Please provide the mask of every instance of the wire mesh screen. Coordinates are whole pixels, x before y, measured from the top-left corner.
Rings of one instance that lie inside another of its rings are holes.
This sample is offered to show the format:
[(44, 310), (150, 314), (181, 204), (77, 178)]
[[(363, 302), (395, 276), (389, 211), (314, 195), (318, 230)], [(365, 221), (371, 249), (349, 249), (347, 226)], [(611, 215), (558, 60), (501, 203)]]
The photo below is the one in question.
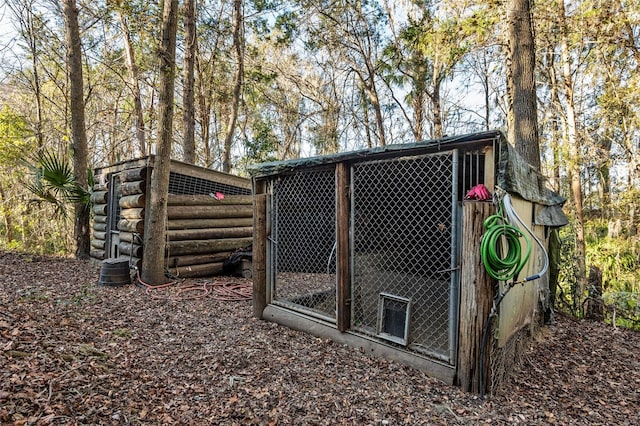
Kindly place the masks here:
[[(408, 300), (409, 320), (399, 325), (408, 328), (407, 348), (453, 363), (457, 312), (453, 312), (457, 295), (455, 273), (455, 233), (457, 182), (455, 169), (457, 154), (449, 152), (422, 156), (360, 163), (352, 166), (352, 304), (352, 327), (366, 334), (384, 338), (390, 334), (380, 320), (385, 298), (389, 295)], [(399, 322), (403, 315), (397, 315)]]
[(313, 315), (334, 321), (336, 316), (336, 275), (335, 243), (336, 239), (335, 176), (335, 167), (314, 169), (280, 177), (272, 183), (273, 204), (272, 227), (272, 234), (274, 238), (274, 267), (273, 302)]
[(220, 192), (226, 195), (251, 195), (251, 190), (250, 189), (238, 187), (218, 182), (196, 177), (170, 171), (169, 188), (168, 192), (171, 194), (180, 195), (206, 195), (211, 193)]

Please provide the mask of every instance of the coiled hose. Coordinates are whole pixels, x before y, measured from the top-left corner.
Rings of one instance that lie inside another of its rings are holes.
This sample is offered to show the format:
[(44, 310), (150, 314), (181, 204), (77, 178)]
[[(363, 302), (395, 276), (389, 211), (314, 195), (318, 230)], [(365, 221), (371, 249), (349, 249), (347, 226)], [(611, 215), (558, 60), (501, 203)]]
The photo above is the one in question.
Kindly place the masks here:
[[(531, 242), (529, 237), (518, 228), (509, 224), (503, 215), (501, 206), (497, 214), (489, 216), (484, 222), (483, 225), (486, 230), (481, 240), (481, 257), (486, 270), (490, 276), (499, 281), (508, 281), (516, 278), (527, 262), (531, 251)], [(522, 256), (522, 245), (520, 241), (521, 236), (526, 240), (526, 253)]]
[[(505, 194), (497, 214), (488, 217), (483, 224), (486, 230), (481, 241), (481, 257), (487, 273), (496, 280), (507, 283), (507, 289), (497, 296), (483, 330), (480, 353), (480, 363), (479, 382), (480, 398), (484, 399), (485, 386), (484, 379), (484, 362), (488, 333), (493, 319), (497, 314), (497, 309), (509, 290), (515, 285), (518, 275), (522, 270), (527, 262), (531, 251), (531, 239), (517, 227), (518, 223), (523, 226), (539, 246), (545, 263), (540, 271), (518, 282), (523, 283), (540, 278), (546, 273), (549, 263), (548, 256), (543, 244), (518, 216), (513, 207), (509, 193)], [(522, 246), (520, 236), (526, 240), (526, 253), (522, 256)], [(505, 253), (501, 256), (501, 248)], [(506, 214), (506, 219), (503, 213), (503, 209)]]

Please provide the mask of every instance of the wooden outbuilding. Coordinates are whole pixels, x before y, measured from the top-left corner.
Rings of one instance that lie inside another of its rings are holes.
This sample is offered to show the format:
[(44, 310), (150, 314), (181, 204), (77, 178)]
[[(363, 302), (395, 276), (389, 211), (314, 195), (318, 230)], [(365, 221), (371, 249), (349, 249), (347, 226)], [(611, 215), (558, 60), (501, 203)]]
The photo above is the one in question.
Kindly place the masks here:
[[(253, 245), (254, 315), (420, 368), (435, 377), (469, 391), (484, 392), (492, 388), (515, 359), (523, 341), (538, 321), (540, 309), (548, 298), (548, 274), (543, 273), (549, 230), (567, 223), (561, 209), (564, 199), (546, 187), (544, 178), (522, 160), (500, 132), (494, 131), (408, 144), (389, 146), (306, 159), (259, 164), (251, 169), (254, 188), (254, 241)], [(530, 257), (517, 277), (500, 283), (486, 273), (480, 248), (484, 219), (498, 212), (498, 206), (507, 201), (540, 244), (532, 243)], [(467, 197), (480, 184), (490, 192), (490, 197)]]
[[(166, 229), (166, 266), (169, 273), (183, 277), (194, 277), (215, 275), (222, 271), (224, 262), (233, 253), (252, 244), (252, 206), (251, 183), (248, 179), (172, 160), (169, 184)], [(140, 267), (143, 250), (143, 238), (145, 231), (145, 208), (148, 202), (153, 155), (143, 158), (122, 162), (95, 170), (95, 183), (92, 196), (93, 212), (91, 257), (97, 260), (125, 257), (129, 258), (132, 265)]]

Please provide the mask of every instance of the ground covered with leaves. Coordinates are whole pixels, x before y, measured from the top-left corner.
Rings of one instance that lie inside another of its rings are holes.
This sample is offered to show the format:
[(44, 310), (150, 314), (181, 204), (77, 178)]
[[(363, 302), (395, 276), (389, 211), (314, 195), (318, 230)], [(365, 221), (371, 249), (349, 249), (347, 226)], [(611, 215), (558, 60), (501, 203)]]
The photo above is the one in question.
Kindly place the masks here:
[(354, 349), (253, 318), (250, 301), (222, 301), (212, 293), (178, 292), (173, 288), (148, 292), (135, 285), (116, 287), (98, 286), (99, 270), (86, 262), (0, 252), (0, 424), (31, 425), (66, 424), (185, 424), (258, 425), (417, 424), (573, 424), (632, 425), (640, 423), (640, 333), (612, 328), (603, 324), (559, 318), (555, 325), (543, 329), (524, 355), (523, 361), (497, 394), (483, 400), (437, 381), (414, 369), (367, 355)]

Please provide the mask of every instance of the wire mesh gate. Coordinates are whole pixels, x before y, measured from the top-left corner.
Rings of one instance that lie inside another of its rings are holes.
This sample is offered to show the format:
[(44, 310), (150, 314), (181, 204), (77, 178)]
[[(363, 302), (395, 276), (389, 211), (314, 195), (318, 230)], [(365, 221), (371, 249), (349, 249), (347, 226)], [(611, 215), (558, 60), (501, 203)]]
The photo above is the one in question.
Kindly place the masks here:
[(457, 152), (453, 152), (354, 164), (352, 168), (352, 272), (352, 325), (357, 331), (405, 345), (410, 349), (454, 364), (457, 329), (457, 290), (458, 286), (457, 261)]
[[(378, 340), (438, 359), (454, 365), (457, 339), (458, 298), (457, 243), (458, 192), (457, 151), (373, 161), (354, 162), (351, 166), (350, 260), (351, 264), (351, 330)], [(279, 176), (269, 182), (271, 235), (270, 245), (271, 267), (271, 298), (273, 303), (332, 323), (336, 321), (336, 168), (332, 165)]]
[(336, 213), (335, 167), (314, 169), (283, 176), (271, 183), (272, 201), (272, 246), (275, 285), (272, 290), (273, 302), (335, 322), (336, 314), (336, 270), (335, 253)]

